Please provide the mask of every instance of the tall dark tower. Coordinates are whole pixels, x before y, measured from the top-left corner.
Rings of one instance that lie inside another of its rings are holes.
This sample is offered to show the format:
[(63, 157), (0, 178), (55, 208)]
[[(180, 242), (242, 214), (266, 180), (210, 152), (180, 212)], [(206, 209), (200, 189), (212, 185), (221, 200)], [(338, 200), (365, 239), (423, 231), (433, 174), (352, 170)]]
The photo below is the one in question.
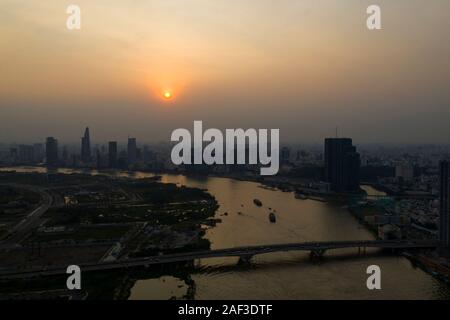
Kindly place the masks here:
[(87, 163), (89, 163), (91, 160), (91, 156), (90, 139), (89, 128), (87, 127), (84, 134), (84, 137), (81, 138), (81, 158), (82, 162)]
[(118, 166), (118, 159), (117, 146), (117, 142), (113, 141), (110, 141), (108, 145), (108, 164), (109, 168), (117, 168)]
[(325, 140), (325, 180), (331, 184), (331, 189), (336, 192), (355, 192), (359, 190), (360, 155), (356, 152), (356, 148), (352, 144), (352, 139), (348, 138), (329, 138)]
[(128, 165), (131, 165), (136, 163), (137, 157), (137, 145), (136, 138), (128, 138), (128, 144), (127, 148), (128, 154)]
[(439, 227), (440, 235), (440, 239), (441, 246), (444, 252), (448, 255), (450, 247), (450, 187), (450, 161), (441, 161), (440, 164), (440, 222), (440, 229)]
[(47, 166), (57, 166), (58, 162), (58, 140), (52, 137), (48, 137), (46, 140), (46, 162)]

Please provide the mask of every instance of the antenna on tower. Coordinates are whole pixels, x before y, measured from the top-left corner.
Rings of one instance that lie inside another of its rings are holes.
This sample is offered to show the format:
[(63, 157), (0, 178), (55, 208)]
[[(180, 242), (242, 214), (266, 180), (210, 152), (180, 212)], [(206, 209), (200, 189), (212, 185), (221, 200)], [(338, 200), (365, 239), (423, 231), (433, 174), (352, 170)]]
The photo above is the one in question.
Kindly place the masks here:
[(336, 126), (336, 138), (338, 138), (338, 126)]

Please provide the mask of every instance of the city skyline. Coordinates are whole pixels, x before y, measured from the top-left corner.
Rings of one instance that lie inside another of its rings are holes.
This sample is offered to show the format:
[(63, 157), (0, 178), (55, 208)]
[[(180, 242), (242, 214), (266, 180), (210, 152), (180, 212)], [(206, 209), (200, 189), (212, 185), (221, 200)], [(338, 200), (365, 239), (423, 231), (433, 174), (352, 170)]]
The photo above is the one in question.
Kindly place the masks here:
[[(90, 149), (92, 150), (101, 146), (107, 146), (111, 142), (117, 143), (117, 145), (126, 149), (129, 139), (136, 139), (139, 146), (165, 144), (170, 145), (174, 144), (172, 141), (162, 140), (151, 141), (125, 134), (119, 135), (119, 139), (114, 139), (106, 137), (101, 139), (97, 138), (95, 134), (91, 136), (89, 132), (89, 141)], [(0, 145), (4, 147), (11, 146), (21, 146), (44, 145), (47, 138), (51, 137), (57, 139), (60, 143), (60, 148), (68, 147), (75, 148), (80, 147), (80, 155), (84, 137), (81, 137), (81, 144), (80, 142), (79, 133), (75, 138), (70, 137), (66, 140), (60, 139), (58, 135), (49, 134), (44, 136), (41, 138), (34, 138), (24, 141), (0, 141)], [(361, 142), (353, 144), (356, 146), (375, 147), (397, 148), (422, 147), (420, 146), (429, 147), (433, 146), (446, 148), (450, 146), (450, 142), (436, 143), (431, 142), (429, 143), (412, 142), (408, 143), (388, 142), (383, 143), (379, 142)], [(293, 146), (315, 147), (322, 146), (325, 139), (350, 139), (354, 142), (357, 138), (344, 135), (330, 135), (332, 134), (317, 138), (317, 141), (311, 142), (289, 141), (284, 141), (280, 140), (282, 146)], [(88, 128), (90, 133), (93, 128), (88, 126), (84, 128)], [(86, 135), (86, 129), (84, 133)]]
[(429, 2), (425, 11), (421, 1), (377, 1), (382, 8), (383, 30), (370, 31), (365, 27), (366, 9), (370, 1), (349, 1), (344, 3), (326, 0), (318, 2), (290, 1), (281, 5), (269, 1), (232, 3), (228, 1), (198, 1), (188, 4), (184, 1), (158, 1), (112, 4), (105, 1), (92, 2), (81, 0), (76, 3), (82, 8), (82, 30), (70, 31), (65, 28), (66, 5), (58, 2), (22, 1), (5, 1), (0, 17), (4, 24), (1, 29), (2, 74), (0, 78), (0, 142), (30, 142), (37, 137), (57, 136), (62, 141), (75, 141), (80, 127), (86, 126), (87, 118), (90, 126), (96, 128), (96, 139), (100, 141), (118, 140), (127, 134), (149, 142), (168, 141), (172, 130), (187, 126), (195, 120), (201, 120), (213, 128), (279, 128), (283, 142), (319, 143), (339, 126), (340, 136), (352, 136), (356, 143), (447, 143), (450, 132), (448, 124), (450, 98), (446, 85), (450, 80), (449, 64), (450, 44), (440, 40), (450, 25), (450, 3), (439, 0)]

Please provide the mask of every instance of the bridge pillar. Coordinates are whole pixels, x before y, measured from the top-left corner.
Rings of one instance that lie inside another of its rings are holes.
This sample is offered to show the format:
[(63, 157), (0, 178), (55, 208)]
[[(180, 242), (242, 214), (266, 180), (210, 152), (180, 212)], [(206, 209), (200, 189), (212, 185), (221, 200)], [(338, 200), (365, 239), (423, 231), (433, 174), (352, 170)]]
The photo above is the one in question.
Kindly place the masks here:
[(320, 260), (322, 258), (326, 251), (325, 249), (315, 249), (310, 252), (310, 259), (313, 260)]
[(243, 265), (242, 264), (246, 265), (251, 263), (251, 260), (253, 256), (251, 255), (242, 255), (244, 256), (240, 256), (238, 262), (239, 265)]
[(391, 248), (391, 253), (393, 254), (397, 254), (403, 250), (399, 248)]

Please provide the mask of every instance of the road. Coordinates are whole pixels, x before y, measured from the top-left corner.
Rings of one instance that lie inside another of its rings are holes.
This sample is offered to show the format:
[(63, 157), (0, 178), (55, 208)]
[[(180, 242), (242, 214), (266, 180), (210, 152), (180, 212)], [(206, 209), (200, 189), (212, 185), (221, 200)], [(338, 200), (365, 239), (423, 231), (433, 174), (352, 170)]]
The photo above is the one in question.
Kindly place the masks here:
[(11, 248), (12, 245), (17, 244), (22, 240), (25, 235), (39, 224), (41, 216), (49, 209), (52, 204), (53, 200), (52, 196), (46, 191), (42, 188), (37, 186), (14, 184), (1, 184), (1, 185), (24, 189), (39, 193), (41, 196), (41, 204), (36, 208), (32, 211), (23, 219), (10, 230), (10, 234), (0, 244), (0, 249), (6, 249)]

